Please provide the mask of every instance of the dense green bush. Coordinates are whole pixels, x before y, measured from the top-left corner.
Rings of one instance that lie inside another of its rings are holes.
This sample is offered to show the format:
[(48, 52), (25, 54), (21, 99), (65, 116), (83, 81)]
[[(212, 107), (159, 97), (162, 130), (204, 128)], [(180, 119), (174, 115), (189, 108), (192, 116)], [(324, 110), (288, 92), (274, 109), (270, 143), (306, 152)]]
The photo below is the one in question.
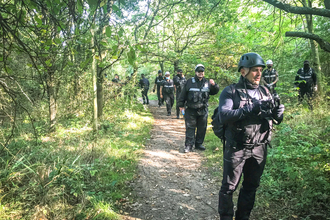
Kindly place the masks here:
[(0, 213), (1, 219), (34, 219), (38, 218), (65, 219), (84, 219), (88, 218), (105, 219), (117, 219), (118, 216), (115, 211), (119, 200), (124, 199), (128, 196), (129, 190), (127, 183), (134, 177), (136, 165), (140, 150), (149, 136), (149, 130), (152, 123), (151, 115), (144, 108), (141, 104), (136, 104), (133, 100), (129, 108), (123, 97), (116, 100), (110, 100), (106, 102), (103, 120), (99, 132), (94, 134), (88, 121), (78, 117), (66, 118), (60, 121), (58, 131), (52, 134), (43, 134), (37, 142), (31, 140), (29, 135), (22, 135), (16, 138), (5, 148), (1, 149), (0, 162), (0, 185), (1, 201)]

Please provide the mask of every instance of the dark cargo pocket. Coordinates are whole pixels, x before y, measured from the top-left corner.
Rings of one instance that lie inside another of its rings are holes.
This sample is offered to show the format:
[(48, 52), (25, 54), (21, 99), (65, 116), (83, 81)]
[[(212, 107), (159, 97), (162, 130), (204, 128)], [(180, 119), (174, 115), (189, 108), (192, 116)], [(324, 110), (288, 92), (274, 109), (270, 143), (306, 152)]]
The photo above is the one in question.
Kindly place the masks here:
[(195, 102), (195, 103), (199, 101), (199, 96), (200, 92), (193, 92), (193, 102)]

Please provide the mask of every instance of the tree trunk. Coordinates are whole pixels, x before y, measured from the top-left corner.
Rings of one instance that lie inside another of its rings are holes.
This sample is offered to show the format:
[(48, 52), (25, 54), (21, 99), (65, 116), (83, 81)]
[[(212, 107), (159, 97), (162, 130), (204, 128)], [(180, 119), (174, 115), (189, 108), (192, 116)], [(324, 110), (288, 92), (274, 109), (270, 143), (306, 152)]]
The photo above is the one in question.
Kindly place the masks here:
[(98, 130), (98, 108), (97, 91), (97, 76), (96, 59), (94, 39), (94, 30), (92, 30), (92, 38), (91, 42), (92, 46), (92, 54), (93, 58), (92, 65), (91, 71), (92, 69), (93, 87), (93, 97), (94, 103), (93, 101), (94, 106), (94, 110), (93, 125), (93, 130), (96, 131)]
[(163, 61), (159, 61), (160, 68), (163, 74), (164, 74), (164, 62)]
[[(312, 54), (312, 59), (311, 66), (315, 68), (317, 73), (318, 73), (319, 82), (322, 81), (322, 76), (320, 62), (318, 50), (318, 46), (316, 42), (314, 40), (310, 39), (311, 50)], [(311, 14), (307, 14), (305, 15), (306, 19), (308, 33), (313, 34), (314, 34), (313, 25), (313, 15)], [(312, 0), (308, 0), (308, 7), (312, 8)], [(320, 83), (318, 83), (319, 91), (322, 91)], [(306, 1), (304, 0), (303, 1), (304, 6), (307, 6)]]
[(49, 104), (49, 108), (50, 126), (50, 132), (54, 132), (55, 131), (57, 110), (56, 102), (55, 87), (55, 83), (53, 78), (54, 74), (54, 70), (53, 69), (49, 69), (47, 73), (47, 82), (46, 80), (47, 86), (47, 91)]
[(101, 117), (103, 114), (104, 94), (103, 91), (103, 82), (104, 80), (102, 72), (103, 72), (102, 69), (103, 68), (97, 67), (97, 102), (98, 118), (102, 118)]
[(180, 61), (179, 60), (175, 60), (174, 63), (174, 72), (178, 70), (179, 68), (179, 63)]

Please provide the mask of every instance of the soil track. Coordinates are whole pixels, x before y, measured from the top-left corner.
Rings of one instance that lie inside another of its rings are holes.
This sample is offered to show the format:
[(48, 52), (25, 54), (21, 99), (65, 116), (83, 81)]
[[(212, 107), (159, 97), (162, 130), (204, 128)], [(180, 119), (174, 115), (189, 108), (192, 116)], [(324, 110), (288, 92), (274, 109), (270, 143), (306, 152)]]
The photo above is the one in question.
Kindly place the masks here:
[(153, 127), (151, 131), (151, 138), (148, 142), (144, 151), (144, 154), (138, 165), (139, 173), (139, 177), (132, 184), (135, 196), (137, 196), (136, 203), (131, 204), (127, 215), (122, 218), (128, 220), (152, 219), (159, 220), (210, 220), (219, 219), (217, 212), (219, 187), (208, 172), (207, 167), (203, 166), (203, 152), (199, 151), (184, 154), (183, 150), (185, 135), (185, 127), (183, 119), (176, 119), (175, 108), (172, 109), (172, 116), (166, 116), (166, 106), (158, 108), (156, 101), (151, 101), (149, 108), (155, 118)]

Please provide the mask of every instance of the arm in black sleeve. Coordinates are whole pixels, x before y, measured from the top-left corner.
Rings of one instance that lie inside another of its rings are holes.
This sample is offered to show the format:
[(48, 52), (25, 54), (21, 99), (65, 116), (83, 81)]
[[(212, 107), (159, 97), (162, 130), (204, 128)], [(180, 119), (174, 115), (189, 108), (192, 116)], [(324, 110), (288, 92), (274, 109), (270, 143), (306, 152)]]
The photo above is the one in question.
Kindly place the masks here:
[(180, 85), (179, 78), (180, 77), (175, 76), (173, 79), (173, 81), (175, 86), (179, 86)]
[(233, 109), (234, 104), (233, 102), (235, 94), (235, 92), (233, 95), (233, 91), (230, 86), (227, 86), (222, 92), (220, 96), (219, 105), (220, 114), (221, 120), (224, 124), (228, 124), (228, 123), (237, 121), (243, 119), (248, 115), (247, 110), (247, 105), (242, 108), (237, 109)]
[(177, 102), (177, 106), (180, 107), (184, 107), (185, 103), (187, 99), (187, 89), (185, 84), (180, 94), (179, 98)]
[(218, 93), (220, 89), (219, 90), (219, 85), (215, 84), (216, 85), (211, 85), (210, 90), (210, 95), (214, 95)]

